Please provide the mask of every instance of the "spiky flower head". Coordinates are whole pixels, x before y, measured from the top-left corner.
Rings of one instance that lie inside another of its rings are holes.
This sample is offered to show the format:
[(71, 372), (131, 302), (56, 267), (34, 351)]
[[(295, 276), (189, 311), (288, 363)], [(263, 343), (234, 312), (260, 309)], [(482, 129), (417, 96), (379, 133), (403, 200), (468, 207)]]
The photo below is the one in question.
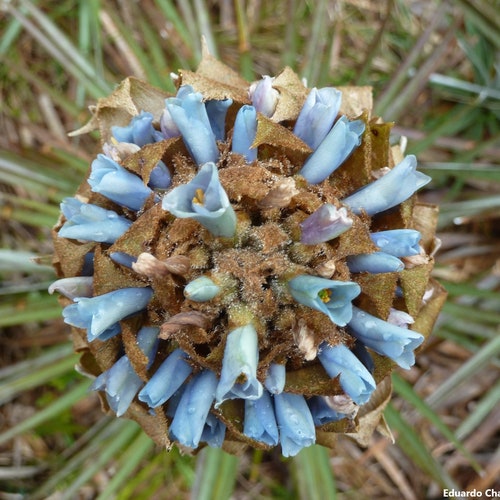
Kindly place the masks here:
[[(55, 267), (60, 278), (50, 289), (61, 293), (65, 321), (72, 326), (76, 349), (82, 353), (81, 367), (98, 378), (94, 385), (108, 410), (135, 419), (156, 442), (167, 447), (174, 443), (192, 450), (209, 444), (234, 452), (245, 445), (266, 450), (278, 445), (287, 457), (316, 442), (330, 447), (338, 431), (365, 437), (378, 425), (382, 409), (390, 397), (389, 373), (397, 365), (408, 369), (415, 361), (415, 351), (429, 333), (445, 297), (441, 287), (430, 278), (437, 208), (417, 202), (415, 192), (430, 180), (416, 169), (416, 159), (389, 145), (390, 126), (372, 115), (371, 89), (363, 87), (308, 89), (288, 67), (278, 75), (250, 84), (206, 53), (197, 72), (180, 71), (174, 96), (129, 77), (108, 97), (98, 101), (92, 120), (74, 135), (100, 128), (103, 148), (74, 198), (63, 201), (61, 218), (54, 229)], [(145, 331), (158, 342), (142, 340)], [(395, 322), (394, 312), (406, 319)]]

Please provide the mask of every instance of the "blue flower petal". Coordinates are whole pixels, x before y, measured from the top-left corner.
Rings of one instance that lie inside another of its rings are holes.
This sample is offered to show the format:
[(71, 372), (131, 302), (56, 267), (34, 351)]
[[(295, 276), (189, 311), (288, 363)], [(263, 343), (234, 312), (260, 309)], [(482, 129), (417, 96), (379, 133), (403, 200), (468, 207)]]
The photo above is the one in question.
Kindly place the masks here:
[(186, 386), (183, 392), (175, 411), (175, 415), (170, 428), (170, 436), (181, 444), (190, 448), (197, 448), (203, 432), (209, 411), (213, 402), (217, 383), (217, 377), (211, 370), (204, 370), (193, 377)]
[(193, 91), (192, 87), (186, 86), (180, 88), (177, 97), (166, 99), (166, 107), (173, 121), (179, 130), (185, 145), (195, 162), (199, 165), (209, 162), (216, 162), (219, 157), (219, 151), (216, 142), (216, 138), (212, 130), (203, 99), (201, 94)]
[(153, 143), (164, 139), (163, 134), (155, 129), (152, 124), (154, 118), (151, 113), (142, 111), (139, 115), (133, 117), (128, 126), (112, 126), (111, 131), (114, 138), (119, 142), (124, 142), (136, 144), (137, 146), (142, 147), (147, 144)]
[(209, 413), (206, 420), (200, 440), (201, 442), (205, 442), (209, 446), (213, 448), (221, 448), (225, 438), (226, 425), (213, 414)]
[(289, 281), (287, 285), (292, 296), (297, 302), (322, 312), (328, 316), (332, 322), (340, 326), (344, 326), (350, 321), (352, 314), (352, 306), (351, 301), (358, 296), (361, 291), (359, 285), (353, 282), (336, 281), (309, 275), (299, 275)]
[(359, 120), (350, 121), (343, 115), (335, 124), (331, 130), (315, 151), (308, 158), (299, 172), (309, 183), (314, 184), (320, 183), (324, 180), (342, 164), (352, 152), (361, 142), (361, 137), (365, 128), (365, 123)]
[(247, 436), (257, 441), (262, 442), (270, 446), (276, 446), (279, 441), (279, 434), (272, 400), (269, 392), (265, 391), (259, 399), (251, 400), (245, 400), (245, 412), (243, 433)]
[(83, 203), (75, 198), (65, 198), (61, 204), (61, 209), (67, 220), (60, 229), (58, 233), (59, 237), (88, 241), (92, 241), (112, 244), (132, 225), (131, 221), (111, 210), (107, 210), (94, 204)]
[(139, 400), (145, 402), (152, 408), (157, 407), (165, 403), (182, 385), (192, 372), (192, 366), (186, 361), (187, 355), (180, 349), (176, 349), (168, 356), (144, 387), (139, 394)]
[(416, 171), (417, 163), (415, 155), (408, 155), (402, 161), (386, 174), (375, 181), (363, 187), (343, 200), (344, 204), (350, 207), (355, 214), (360, 214), (363, 210), (369, 215), (373, 215), (393, 207), (401, 203), (410, 197), (419, 189), (427, 184), (432, 178), (420, 172)]
[(367, 402), (376, 387), (376, 383), (372, 375), (350, 350), (344, 344), (339, 344), (335, 346), (330, 346), (324, 343), (320, 347), (318, 354), (318, 358), (330, 377), (334, 378), (339, 376), (340, 384), (345, 393), (357, 404), (363, 404)]
[(215, 236), (232, 237), (236, 232), (236, 216), (227, 196), (219, 180), (217, 166), (213, 163), (206, 163), (200, 169), (197, 175), (188, 183), (177, 187), (170, 191), (163, 199), (162, 208), (180, 218), (193, 218), (205, 227)]
[(424, 342), (424, 337), (420, 333), (395, 325), (371, 315), (353, 306), (353, 315), (349, 325), (349, 329), (353, 336), (369, 348), (382, 355), (388, 357), (397, 363), (401, 367), (408, 370), (415, 362), (414, 350)]
[(282, 392), (284, 388), (286, 380), (286, 366), (283, 364), (271, 363), (268, 370), (267, 376), (264, 382), (264, 385), (268, 391), (272, 394), (278, 394)]
[(339, 111), (342, 97), (342, 93), (337, 89), (329, 87), (318, 89), (312, 88), (300, 112), (294, 127), (294, 134), (304, 141), (311, 149), (315, 150), (327, 135), (331, 128)]
[(401, 260), (394, 256), (384, 252), (375, 252), (368, 254), (361, 254), (349, 256), (347, 258), (347, 264), (351, 273), (360, 273), (367, 272), (373, 274), (395, 272), (399, 272), (403, 270), (405, 266)]
[(128, 171), (109, 157), (99, 153), (96, 159), (92, 162), (91, 171), (88, 181), (93, 192), (99, 193), (118, 204), (137, 211), (142, 208), (146, 200), (153, 191), (145, 185), (140, 177)]
[[(261, 397), (263, 390), (262, 384), (257, 380), (256, 375), (258, 360), (258, 344), (257, 333), (252, 325), (250, 324), (232, 330), (227, 336), (220, 378), (216, 392), (217, 407), (225, 400), (238, 398), (245, 399), (257, 399)], [(237, 382), (243, 378), (244, 382)]]
[[(92, 385), (90, 390), (99, 391), (105, 391), (108, 402), (111, 408), (116, 414), (119, 417), (126, 412), (138, 391), (143, 384), (142, 380), (134, 370), (128, 357), (124, 355), (109, 369), (98, 376)], [(158, 333), (160, 329), (152, 327), (145, 327), (138, 331), (137, 340), (138, 344), (141, 349), (148, 358), (148, 366), (153, 362), (156, 351)]]
[(80, 297), (75, 298), (75, 303), (68, 306), (63, 310), (64, 321), (69, 324), (81, 328), (86, 328), (89, 341), (92, 341), (98, 338), (117, 322), (142, 310), (146, 307), (152, 296), (153, 292), (151, 288), (146, 287), (144, 288), (126, 288), (117, 290), (98, 296), (90, 298)]
[(257, 115), (256, 110), (253, 106), (243, 105), (239, 110), (236, 116), (232, 141), (232, 152), (243, 155), (245, 158), (247, 163), (251, 163), (257, 159), (257, 148), (251, 148), (252, 145), (255, 140), (257, 129)]
[(302, 395), (283, 392), (274, 396), (275, 408), (275, 412), (280, 434), (280, 438), (283, 456), (287, 457), (296, 455), (302, 448), (310, 446), (315, 443), (316, 437), (314, 422), (310, 411), (305, 399)]
[(211, 128), (214, 133), (216, 140), (223, 141), (225, 138), (225, 123), (227, 112), (232, 103), (232, 99), (226, 99), (224, 100), (210, 100), (206, 102), (205, 101), (205, 105)]
[(405, 257), (417, 255), (420, 253), (420, 248), (419, 243), (421, 239), (421, 235), (419, 231), (411, 229), (395, 229), (371, 233), (370, 236), (375, 245), (382, 251), (396, 257)]

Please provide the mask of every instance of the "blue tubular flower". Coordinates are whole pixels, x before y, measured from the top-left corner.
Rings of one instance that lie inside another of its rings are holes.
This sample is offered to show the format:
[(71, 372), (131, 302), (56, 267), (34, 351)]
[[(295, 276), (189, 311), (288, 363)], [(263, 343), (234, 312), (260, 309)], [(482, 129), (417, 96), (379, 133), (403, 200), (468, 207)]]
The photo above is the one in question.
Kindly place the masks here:
[(411, 229), (397, 229), (395, 230), (389, 230), (371, 233), (370, 236), (375, 245), (382, 251), (396, 257), (406, 257), (420, 254), (420, 248), (419, 244), (421, 237), (421, 235), (419, 231)]
[(294, 127), (294, 134), (304, 141), (311, 149), (315, 150), (327, 135), (331, 128), (339, 111), (342, 97), (342, 93), (337, 89), (329, 87), (318, 89), (312, 88), (301, 110)]
[(307, 401), (310, 410), (313, 418), (314, 424), (317, 426), (325, 425), (326, 424), (343, 419), (347, 414), (337, 412), (330, 407), (327, 403), (324, 397), (320, 396), (314, 396)]
[(266, 75), (259, 81), (253, 83), (250, 87), (249, 92), (252, 103), (256, 110), (267, 117), (271, 117), (273, 115), (276, 108), (279, 97), (279, 92), (274, 88), (272, 86), (274, 78)]
[(173, 438), (181, 444), (190, 448), (196, 448), (200, 441), (205, 425), (209, 411), (214, 399), (215, 389), (217, 385), (217, 378), (214, 372), (207, 370), (203, 370), (191, 379), (185, 388), (175, 411), (175, 415), (170, 428), (170, 433)]
[(169, 170), (166, 166), (163, 161), (160, 161), (153, 169), (151, 172), (149, 181), (148, 186), (152, 188), (165, 189), (169, 187), (171, 183), (171, 175)]
[(269, 392), (264, 391), (261, 397), (255, 400), (245, 400), (245, 407), (244, 426), (243, 433), (247, 436), (257, 441), (262, 442), (270, 446), (276, 446), (279, 441), (279, 434), (272, 400)]
[(79, 297), (75, 298), (75, 303), (68, 306), (63, 310), (64, 321), (73, 326), (87, 329), (87, 334), (89, 343), (97, 338), (103, 341), (102, 334), (108, 336), (110, 328), (116, 330), (116, 323), (121, 320), (142, 310), (146, 307), (150, 300), (153, 293), (151, 288), (147, 287), (145, 288), (124, 288), (91, 298)]
[(67, 220), (58, 232), (59, 237), (88, 241), (92, 241), (112, 244), (132, 225), (131, 221), (111, 210), (107, 210), (94, 204), (83, 203), (75, 198), (65, 198), (61, 204), (61, 210)]
[[(116, 414), (119, 417), (125, 413), (143, 383), (141, 379), (134, 370), (128, 357), (124, 355), (109, 369), (97, 377), (91, 387), (91, 390), (98, 391), (105, 391), (108, 402), (111, 408)], [(144, 327), (138, 332), (137, 339), (137, 343), (141, 349), (148, 358), (148, 367), (152, 363), (155, 354), (159, 329)]]
[(264, 385), (268, 391), (272, 394), (278, 394), (282, 392), (284, 388), (286, 380), (286, 366), (283, 364), (271, 363), (268, 370), (267, 376), (264, 382)]
[(162, 405), (178, 390), (192, 372), (192, 366), (186, 361), (188, 357), (186, 353), (180, 349), (176, 349), (166, 358), (152, 377), (147, 383), (141, 391), (138, 396), (140, 400), (146, 403), (152, 408)]
[(136, 262), (137, 261), (137, 257), (135, 257), (123, 252), (111, 252), (109, 255), (112, 260), (116, 263), (123, 266), (127, 267), (131, 269), (132, 268), (132, 264)]
[(401, 203), (410, 197), (419, 189), (427, 184), (432, 178), (420, 172), (416, 171), (417, 163), (415, 155), (408, 155), (402, 161), (386, 174), (375, 181), (363, 187), (343, 200), (344, 204), (350, 207), (355, 214), (360, 214), (363, 210), (369, 215), (373, 215), (393, 207)]
[(205, 102), (205, 105), (211, 128), (214, 133), (216, 140), (221, 141), (225, 139), (225, 121), (228, 109), (232, 103), (232, 99), (226, 99), (224, 100), (212, 100)]
[(283, 456), (287, 457), (296, 455), (302, 448), (310, 446), (315, 443), (316, 437), (313, 419), (310, 411), (305, 399), (302, 395), (283, 392), (283, 393), (274, 396), (276, 418), (280, 432), (280, 438)]
[(263, 390), (262, 384), (257, 380), (256, 375), (258, 359), (258, 344), (257, 333), (252, 325), (248, 324), (231, 331), (227, 336), (220, 378), (216, 392), (217, 407), (225, 400), (238, 398), (245, 399), (257, 399), (261, 397)]
[(315, 151), (308, 158), (299, 172), (309, 183), (314, 184), (320, 183), (324, 180), (342, 164), (352, 152), (361, 142), (361, 136), (365, 129), (365, 124), (362, 120), (350, 121), (343, 115), (336, 123)]
[(212, 130), (205, 106), (202, 100), (202, 95), (193, 91), (194, 90), (189, 86), (180, 87), (177, 97), (166, 99), (166, 107), (173, 121), (181, 133), (184, 142), (190, 154), (198, 166), (208, 162), (216, 162), (219, 157), (219, 151), (216, 142), (216, 138)]
[(226, 425), (221, 421), (217, 417), (211, 413), (209, 413), (206, 420), (200, 440), (202, 442), (206, 442), (209, 447), (215, 448), (221, 448), (224, 441), (226, 429)]
[(352, 335), (365, 345), (376, 352), (393, 360), (401, 367), (408, 370), (415, 362), (414, 350), (424, 341), (424, 337), (420, 333), (389, 323), (367, 313), (353, 306), (353, 315), (349, 324), (349, 328)]
[(363, 364), (357, 358), (345, 345), (341, 344), (334, 346), (330, 346), (324, 343), (320, 347), (318, 353), (318, 357), (321, 363), (330, 377), (334, 378), (339, 376), (340, 384), (345, 393), (357, 404), (363, 404), (367, 402), (376, 387), (376, 383), (373, 377)]
[(205, 276), (201, 276), (188, 283), (185, 287), (183, 292), (185, 297), (190, 300), (197, 302), (204, 302), (210, 300), (216, 296), (220, 291), (220, 287), (215, 284), (211, 279)]
[(53, 294), (55, 290), (74, 301), (75, 297), (91, 297), (93, 288), (93, 276), (79, 276), (75, 277), (64, 278), (57, 280), (50, 285), (48, 289), (49, 294)]
[(147, 144), (163, 140), (164, 138), (163, 134), (155, 129), (152, 124), (153, 120), (153, 116), (151, 113), (142, 111), (138, 116), (133, 117), (129, 125), (124, 127), (116, 126), (111, 127), (112, 134), (117, 141), (136, 144), (137, 146), (142, 147)]
[(292, 279), (288, 283), (288, 287), (292, 296), (297, 302), (322, 312), (328, 316), (332, 322), (340, 326), (344, 326), (350, 321), (352, 314), (352, 306), (351, 301), (358, 296), (361, 291), (359, 285), (353, 282), (348, 282), (336, 281), (309, 275), (299, 275)]
[(312, 245), (328, 241), (340, 235), (352, 227), (353, 221), (347, 214), (347, 210), (343, 207), (339, 209), (332, 204), (326, 203), (317, 210), (300, 224), (301, 230), (301, 243), (308, 245)]
[(399, 272), (403, 270), (405, 266), (401, 260), (394, 256), (384, 252), (375, 252), (368, 254), (361, 254), (349, 256), (347, 258), (347, 264), (351, 273), (359, 273), (366, 272), (374, 274), (393, 272)]
[(257, 115), (255, 107), (247, 105), (243, 105), (239, 110), (236, 116), (232, 141), (232, 151), (245, 157), (247, 163), (251, 163), (257, 159), (257, 148), (253, 148), (251, 147), (255, 139), (257, 128)]
[(205, 227), (215, 236), (232, 237), (236, 230), (236, 216), (227, 196), (219, 180), (217, 166), (213, 163), (207, 163), (200, 168), (198, 173), (189, 183), (176, 187), (163, 198), (162, 208), (180, 218), (193, 218)]
[(128, 171), (110, 158), (100, 153), (92, 163), (92, 169), (88, 181), (91, 187), (92, 191), (99, 193), (118, 204), (137, 211), (143, 206), (146, 200), (152, 192), (143, 182), (140, 177)]

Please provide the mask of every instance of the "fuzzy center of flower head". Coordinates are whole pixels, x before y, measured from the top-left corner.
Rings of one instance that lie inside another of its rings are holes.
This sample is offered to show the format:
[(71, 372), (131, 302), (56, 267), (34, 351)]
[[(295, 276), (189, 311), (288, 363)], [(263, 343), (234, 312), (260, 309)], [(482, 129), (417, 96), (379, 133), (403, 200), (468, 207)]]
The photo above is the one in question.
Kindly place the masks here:
[[(61, 205), (62, 217), (55, 229), (56, 267), (61, 277), (50, 289), (62, 292), (65, 322), (73, 326), (86, 369), (97, 376), (93, 387), (116, 414), (134, 417), (157, 442), (193, 448), (238, 442), (265, 450), (280, 445), (284, 456), (292, 455), (332, 432), (354, 432), (359, 424), (351, 407), (365, 404), (395, 364), (408, 369), (415, 361), (414, 352), (425, 336), (406, 327), (421, 313), (423, 296), (429, 297), (429, 275), (432, 263), (421, 241), (432, 241), (433, 226), (423, 235), (414, 228), (416, 218), (430, 219), (412, 195), (429, 180), (416, 170), (415, 157), (405, 157), (389, 143), (390, 126), (373, 119), (365, 87), (343, 107), (341, 88), (308, 89), (290, 70), (249, 85), (228, 68), (224, 82), (205, 65), (196, 73), (182, 72), (176, 96), (168, 96), (145, 85), (144, 96), (131, 96), (146, 109), (124, 122), (128, 104), (101, 102), (95, 120), (103, 123), (103, 152), (93, 162), (88, 182)], [(328, 403), (337, 395), (349, 401), (347, 413)], [(371, 173), (387, 167), (389, 172), (374, 181)], [(390, 319), (406, 317), (403, 327)], [(411, 267), (404, 264), (412, 256)]]

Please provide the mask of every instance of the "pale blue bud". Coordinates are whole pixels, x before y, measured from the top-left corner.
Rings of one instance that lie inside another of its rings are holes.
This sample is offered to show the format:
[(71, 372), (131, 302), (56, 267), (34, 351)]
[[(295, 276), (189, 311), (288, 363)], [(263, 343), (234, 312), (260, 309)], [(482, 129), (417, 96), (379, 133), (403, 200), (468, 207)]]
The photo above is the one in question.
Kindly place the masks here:
[(165, 403), (182, 385), (192, 372), (192, 367), (187, 361), (188, 355), (180, 349), (176, 349), (164, 360), (158, 369), (140, 392), (138, 398), (153, 408), (157, 407)]
[(185, 287), (183, 292), (185, 297), (190, 300), (197, 302), (203, 302), (208, 301), (217, 296), (220, 291), (220, 287), (215, 284), (211, 279), (205, 276), (201, 276), (188, 283)]
[(279, 441), (279, 435), (272, 399), (268, 391), (263, 391), (262, 395), (259, 399), (251, 400), (245, 400), (245, 407), (244, 426), (243, 433), (247, 436), (257, 441), (262, 442), (270, 446), (276, 446)]
[(257, 128), (257, 115), (256, 110), (253, 106), (243, 105), (239, 110), (236, 116), (232, 140), (232, 152), (243, 155), (245, 158), (247, 163), (251, 163), (257, 159), (257, 148), (251, 148), (252, 145), (255, 140)]
[(371, 233), (370, 236), (375, 245), (382, 251), (396, 257), (406, 257), (420, 254), (420, 248), (419, 244), (421, 237), (421, 235), (419, 231), (411, 229), (395, 229)]
[(64, 278), (57, 280), (50, 285), (48, 289), (49, 294), (52, 294), (56, 291), (62, 294), (73, 301), (77, 297), (91, 297), (93, 288), (93, 276), (79, 276), (75, 277)]
[(373, 215), (393, 207), (401, 203), (413, 195), (416, 191), (430, 182), (431, 178), (423, 173), (416, 171), (417, 163), (415, 155), (408, 155), (402, 161), (386, 174), (373, 182), (363, 187), (343, 200), (344, 204), (350, 207), (355, 214), (360, 214), (363, 210), (369, 215)]
[(209, 412), (213, 402), (218, 379), (213, 371), (205, 370), (197, 374), (189, 381), (184, 390), (175, 410), (175, 415), (170, 427), (170, 436), (181, 444), (190, 448), (197, 448), (201, 438)]
[(376, 387), (376, 383), (372, 375), (351, 351), (343, 344), (332, 346), (323, 343), (318, 351), (318, 358), (328, 374), (332, 378), (339, 377), (340, 384), (345, 393), (357, 404), (363, 404), (367, 402)]
[(323, 140), (331, 129), (340, 108), (342, 98), (342, 94), (339, 90), (329, 87), (319, 89), (312, 88), (306, 99), (297, 119), (294, 129), (294, 134), (304, 141), (311, 149), (315, 150)]
[(250, 324), (232, 330), (227, 336), (220, 378), (216, 392), (217, 407), (225, 400), (238, 398), (245, 399), (257, 399), (262, 395), (263, 389), (262, 385), (257, 379), (258, 349), (258, 342), (257, 333), (252, 325)]
[(414, 350), (423, 343), (424, 337), (419, 333), (390, 323), (367, 313), (353, 306), (353, 315), (349, 325), (349, 329), (353, 336), (369, 348), (382, 355), (388, 357), (397, 363), (401, 367), (408, 370), (415, 362)]
[(315, 443), (316, 437), (314, 422), (310, 411), (305, 399), (302, 395), (283, 392), (274, 396), (276, 420), (280, 431), (280, 438), (283, 457), (294, 456), (303, 448), (310, 446)]
[(87, 241), (92, 241), (112, 244), (132, 225), (131, 221), (111, 210), (107, 210), (94, 204), (83, 203), (75, 198), (65, 198), (61, 204), (61, 210), (67, 220), (60, 229), (58, 233), (59, 237)]
[(92, 191), (99, 193), (118, 204), (136, 211), (141, 209), (147, 199), (152, 193), (151, 189), (146, 186), (140, 177), (128, 171), (109, 157), (99, 153), (96, 159), (92, 162), (91, 171), (88, 181), (91, 187)]
[(205, 105), (211, 128), (214, 133), (216, 140), (223, 141), (225, 138), (225, 123), (227, 112), (232, 103), (232, 99), (226, 99), (224, 100), (210, 100), (205, 102)]
[(401, 260), (394, 256), (384, 252), (375, 252), (368, 254), (361, 254), (349, 256), (347, 258), (347, 264), (351, 273), (358, 273), (367, 272), (373, 274), (395, 272), (399, 272), (403, 270), (405, 266)]
[(163, 134), (155, 129), (152, 124), (154, 118), (151, 113), (142, 111), (140, 114), (133, 117), (128, 126), (112, 126), (111, 131), (114, 138), (119, 142), (133, 143), (142, 148), (144, 145), (160, 141), (164, 139)]
[(286, 366), (283, 364), (271, 363), (268, 369), (267, 377), (264, 382), (264, 385), (268, 391), (272, 394), (278, 394), (283, 392), (286, 380)]
[(185, 86), (180, 88), (177, 97), (166, 99), (166, 107), (173, 121), (181, 133), (185, 145), (195, 162), (199, 165), (209, 162), (216, 162), (219, 157), (219, 151), (216, 143), (216, 139), (211, 127), (202, 95), (196, 92), (189, 86)]
[(102, 334), (108, 335), (107, 330), (111, 328), (116, 330), (116, 326), (117, 322), (138, 312), (145, 309), (151, 298), (153, 293), (152, 288), (147, 287), (143, 288), (124, 288), (91, 298), (81, 297), (74, 298), (75, 303), (65, 307), (63, 311), (64, 321), (73, 326), (87, 329), (87, 336), (90, 343), (97, 338), (103, 341)]
[(249, 95), (253, 105), (256, 110), (267, 117), (271, 117), (275, 112), (279, 98), (279, 93), (273, 86), (274, 77), (272, 77), (265, 75), (262, 79), (251, 84), (249, 90)]
[(315, 151), (308, 158), (299, 172), (309, 183), (316, 184), (321, 182), (330, 176), (347, 158), (352, 152), (361, 142), (361, 136), (365, 129), (365, 124), (362, 120), (350, 121), (343, 115), (336, 123)]

